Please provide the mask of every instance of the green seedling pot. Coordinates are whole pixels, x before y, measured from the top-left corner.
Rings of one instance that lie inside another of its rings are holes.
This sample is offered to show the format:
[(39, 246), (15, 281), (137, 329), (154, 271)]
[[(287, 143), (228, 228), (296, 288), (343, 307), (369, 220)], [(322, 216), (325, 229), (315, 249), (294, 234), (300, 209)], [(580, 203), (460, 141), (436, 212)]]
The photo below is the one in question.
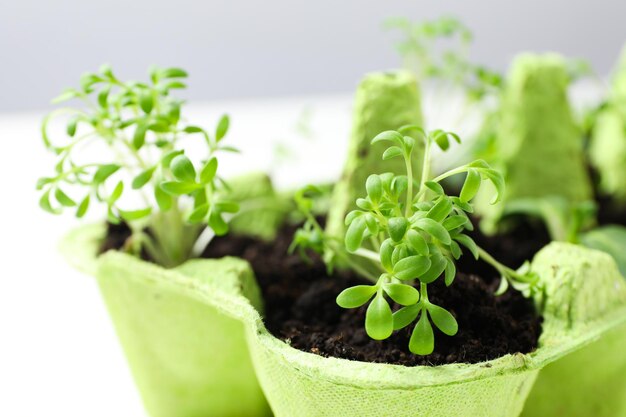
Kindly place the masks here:
[[(550, 289), (554, 294), (550, 315), (560, 317), (559, 321), (550, 321), (546, 318), (544, 335), (553, 332), (572, 332), (579, 340), (589, 339), (590, 334), (594, 334), (593, 340), (581, 349), (547, 365), (540, 373), (527, 401), (522, 417), (626, 417), (626, 356), (623, 351), (626, 344), (626, 309), (625, 282), (606, 254), (574, 246), (561, 244), (564, 250), (554, 253), (543, 251), (535, 257), (534, 267), (538, 267), (538, 272), (544, 274), (552, 273), (555, 278)], [(578, 276), (582, 279), (571, 280), (571, 276)], [(576, 296), (577, 300), (571, 299), (568, 293)], [(607, 329), (598, 334), (598, 328)], [(548, 268), (555, 268), (551, 273)], [(539, 342), (544, 342), (545, 335)], [(562, 329), (554, 328), (555, 324)], [(561, 266), (567, 260), (566, 266)]]
[(258, 377), (276, 416), (300, 416), (304, 417), (339, 416), (486, 417), (513, 417), (519, 414), (540, 370), (577, 351), (584, 346), (593, 350), (594, 342), (610, 336), (626, 319), (626, 286), (611, 257), (601, 252), (563, 243), (553, 243), (539, 253), (533, 263), (533, 268), (539, 271), (547, 289), (545, 298), (539, 300), (545, 321), (539, 347), (534, 353), (509, 355), (490, 361), (477, 364), (455, 364), (432, 367), (408, 367), (393, 365), (366, 363), (323, 357), (297, 350), (268, 333), (257, 314), (251, 311), (247, 316), (249, 343)]
[[(626, 323), (626, 285), (611, 257), (601, 252), (563, 243), (552, 243), (537, 255), (532, 265), (545, 284), (545, 295), (536, 300), (545, 319), (539, 349), (529, 354), (513, 354), (479, 364), (455, 364), (432, 367), (409, 367), (326, 358), (296, 349), (269, 333), (263, 323), (258, 300), (258, 292), (247, 263), (236, 259), (190, 261), (177, 269), (165, 270), (132, 257), (114, 252), (107, 253), (97, 261), (99, 281), (148, 408), (156, 415), (200, 415), (210, 410), (209, 415), (259, 415), (239, 410), (240, 414), (219, 414), (223, 409), (255, 403), (260, 409), (263, 399), (250, 372), (244, 379), (234, 378), (250, 368), (238, 361), (238, 372), (221, 377), (217, 389), (215, 382), (203, 384), (205, 396), (218, 391), (224, 396), (224, 385), (239, 384), (230, 400), (214, 398), (213, 407), (200, 410), (198, 396), (194, 402), (188, 396), (190, 391), (186, 382), (178, 385), (172, 375), (194, 375), (200, 379), (211, 370), (216, 372), (216, 355), (229, 355), (213, 345), (226, 343), (213, 335), (215, 316), (228, 320), (229, 327), (239, 324), (242, 337), (244, 330), (258, 379), (274, 413), (279, 417), (351, 416), (508, 417), (519, 415), (541, 369), (582, 354)], [(93, 228), (82, 228), (73, 235), (75, 261), (84, 269), (84, 247), (98, 235)], [(140, 311), (136, 303), (147, 304), (148, 309)], [(206, 362), (191, 362), (191, 357), (204, 358)], [(171, 338), (182, 338), (186, 343), (173, 342)], [(237, 342), (228, 346), (236, 350)], [(164, 363), (172, 366), (164, 369)]]
[[(100, 288), (146, 408), (153, 417), (262, 417), (270, 415), (269, 408), (256, 379), (245, 340), (243, 323), (223, 314), (222, 309), (190, 298), (185, 288), (163, 277), (170, 273), (166, 269), (113, 250), (101, 256), (96, 255), (105, 231), (103, 226), (91, 226), (78, 229), (67, 236), (62, 243), (62, 251), (70, 263), (80, 270), (96, 277)], [(270, 180), (265, 174), (251, 173), (229, 180), (232, 190), (229, 199), (241, 202), (241, 211), (230, 223), (232, 233), (242, 233), (271, 241), (291, 206), (288, 199), (275, 193)], [(201, 282), (215, 281), (211, 285), (225, 287), (250, 300), (254, 307), (262, 311), (260, 296), (253, 277), (243, 261), (227, 258), (220, 260), (190, 261), (174, 269), (178, 277), (197, 274)]]
[(489, 233), (494, 233), (503, 211), (518, 200), (537, 199), (548, 197), (557, 197), (572, 203), (581, 203), (592, 199), (592, 189), (585, 162), (582, 135), (574, 119), (567, 95), (569, 78), (565, 58), (555, 54), (521, 54), (515, 58), (509, 72), (499, 111), (494, 152), (489, 162), (504, 173), (506, 189), (502, 204), (490, 205), (493, 192), (488, 186), (481, 192), (477, 201), (477, 209), (483, 218), (480, 226)]
[[(152, 417), (263, 417), (272, 415), (254, 373), (245, 339), (244, 326), (242, 322), (224, 313), (219, 296), (209, 302), (201, 298), (210, 296), (213, 288), (219, 293), (226, 292), (261, 311), (260, 294), (252, 273), (247, 263), (234, 257), (217, 260), (192, 260), (176, 268), (169, 270), (120, 252), (110, 251), (98, 257), (94, 256), (105, 231), (103, 226), (90, 226), (75, 230), (62, 242), (62, 251), (71, 263), (82, 271), (95, 276), (124, 351), (133, 376), (147, 410)], [(207, 291), (199, 291), (197, 287), (206, 287)]]

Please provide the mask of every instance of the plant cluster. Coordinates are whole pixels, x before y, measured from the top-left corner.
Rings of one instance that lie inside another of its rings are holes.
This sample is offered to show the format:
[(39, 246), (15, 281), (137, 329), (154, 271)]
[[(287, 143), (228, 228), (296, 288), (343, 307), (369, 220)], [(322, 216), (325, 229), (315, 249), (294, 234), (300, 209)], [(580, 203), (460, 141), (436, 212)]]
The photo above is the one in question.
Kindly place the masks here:
[(484, 66), (471, 62), (468, 57), (469, 48), (473, 39), (472, 31), (456, 18), (445, 16), (431, 21), (413, 22), (405, 18), (396, 18), (388, 20), (385, 24), (386, 28), (399, 31), (404, 37), (396, 44), (396, 48), (405, 61), (405, 66), (414, 72), (419, 80), (431, 79), (449, 82), (453, 85), (462, 87), (470, 100), (476, 102), (495, 94), (499, 93), (503, 83), (503, 77), (498, 73)]
[[(75, 99), (83, 103), (83, 108), (67, 107), (53, 111), (43, 120), (42, 133), (44, 143), (58, 158), (53, 175), (39, 179), (36, 187), (41, 190), (40, 207), (55, 215), (66, 209), (74, 209), (77, 217), (83, 217), (95, 202), (106, 208), (110, 223), (128, 222), (133, 232), (126, 245), (127, 250), (136, 254), (144, 250), (157, 262), (165, 266), (175, 266), (190, 257), (200, 233), (207, 225), (217, 236), (226, 233), (228, 228), (225, 216), (238, 210), (237, 203), (223, 199), (228, 186), (217, 173), (219, 151), (237, 151), (222, 144), (229, 127), (229, 116), (221, 116), (213, 135), (202, 127), (187, 123), (181, 113), (183, 101), (172, 96), (173, 90), (186, 88), (184, 81), (188, 74), (180, 68), (151, 68), (149, 82), (122, 82), (106, 64), (97, 73), (86, 73), (81, 77), (80, 88), (69, 88), (53, 101), (57, 103)], [(78, 158), (85, 146), (100, 146), (109, 156), (107, 161), (83, 161)], [(200, 142), (204, 148), (202, 158), (194, 162), (186, 155), (182, 142), (189, 138), (189, 143)], [(65, 133), (62, 138), (53, 141), (50, 133), (52, 121), (62, 117), (65, 124)], [(128, 193), (142, 204), (129, 209), (123, 199)]]
[[(515, 271), (501, 264), (476, 244), (466, 232), (474, 229), (468, 215), (473, 212), (472, 201), (484, 181), (490, 181), (496, 189), (495, 204), (505, 190), (502, 175), (481, 159), (450, 170), (432, 178), (430, 172), (431, 150), (434, 145), (445, 151), (449, 148), (451, 140), (460, 141), (456, 134), (440, 130), (428, 132), (417, 126), (410, 125), (394, 131), (383, 132), (373, 139), (372, 144), (383, 141), (391, 144), (383, 154), (383, 159), (404, 158), (406, 175), (387, 173), (369, 175), (365, 185), (367, 196), (356, 201), (357, 209), (347, 214), (345, 221), (347, 228), (343, 245), (339, 245), (333, 237), (327, 236), (308, 210), (311, 200), (302, 197), (311, 187), (298, 195), (298, 207), (307, 214), (307, 221), (294, 240), (294, 246), (299, 246), (302, 250), (311, 249), (323, 254), (326, 260), (338, 259), (371, 281), (371, 285), (358, 285), (344, 290), (337, 298), (338, 305), (344, 308), (357, 308), (367, 304), (365, 328), (368, 335), (377, 340), (387, 339), (393, 332), (416, 322), (409, 344), (411, 352), (421, 355), (432, 354), (434, 347), (434, 325), (445, 334), (452, 336), (458, 331), (458, 325), (453, 315), (442, 306), (435, 305), (428, 299), (428, 285), (443, 277), (446, 286), (452, 285), (456, 275), (455, 262), (463, 255), (463, 246), (477, 258), (481, 258), (496, 268), (502, 276), (501, 292), (505, 291), (509, 284), (529, 295), (538, 290), (538, 277), (528, 271)], [(458, 196), (449, 196), (440, 183), (445, 179), (460, 174), (465, 174), (464, 184)], [(423, 143), (425, 150), (421, 173), (412, 172), (411, 158), (419, 140)], [(396, 311), (392, 311), (391, 301), (401, 306)]]

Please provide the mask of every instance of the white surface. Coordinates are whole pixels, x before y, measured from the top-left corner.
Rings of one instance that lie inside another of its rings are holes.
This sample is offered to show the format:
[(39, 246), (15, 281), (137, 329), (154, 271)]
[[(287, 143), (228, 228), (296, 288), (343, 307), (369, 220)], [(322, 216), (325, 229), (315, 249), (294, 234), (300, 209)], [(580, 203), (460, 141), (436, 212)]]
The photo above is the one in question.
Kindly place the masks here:
[[(37, 178), (52, 172), (54, 158), (42, 147), (39, 130), (40, 114), (0, 115), (0, 140), (4, 147), (0, 166), (0, 417), (19, 417), (59, 416), (68, 417), (131, 417), (144, 415), (140, 401), (94, 280), (75, 271), (65, 264), (56, 249), (57, 242), (77, 221), (68, 213), (63, 216), (52, 216), (40, 210), (34, 186)], [(231, 129), (226, 140), (243, 151), (242, 155), (231, 155), (221, 160), (220, 170), (227, 174), (258, 169), (272, 172), (280, 188), (291, 188), (310, 181), (331, 180), (338, 177), (345, 154), (351, 119), (351, 98), (346, 96), (322, 96), (294, 99), (223, 102), (189, 108), (189, 119), (212, 130), (218, 117), (225, 111), (231, 115)], [(276, 143), (282, 143), (292, 150), (293, 159), (287, 162), (274, 158)], [(573, 96), (579, 101), (593, 101), (597, 96), (592, 88), (582, 88)], [(310, 128), (310, 135), (302, 135), (295, 126), (303, 119)], [(453, 115), (427, 111), (427, 120), (436, 120), (436, 115), (454, 121)], [(434, 123), (427, 127), (452, 128)], [(455, 103), (447, 103), (446, 110), (452, 108)]]

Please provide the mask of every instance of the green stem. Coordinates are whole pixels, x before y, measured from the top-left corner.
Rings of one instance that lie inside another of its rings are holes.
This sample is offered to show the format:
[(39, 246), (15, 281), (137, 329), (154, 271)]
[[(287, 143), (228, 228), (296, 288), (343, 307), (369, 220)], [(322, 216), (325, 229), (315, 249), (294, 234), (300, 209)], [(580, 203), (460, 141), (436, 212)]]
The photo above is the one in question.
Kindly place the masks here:
[(425, 306), (429, 303), (427, 287), (427, 284), (420, 282), (420, 300), (419, 302)]
[(423, 201), (426, 195), (426, 188), (425, 184), (428, 180), (430, 173), (430, 154), (431, 140), (427, 135), (425, 138), (425, 145), (424, 156), (420, 181), (420, 186), (418, 191), (418, 195), (421, 201)]
[(411, 158), (411, 154), (405, 154), (404, 158), (406, 167), (407, 175), (407, 179), (408, 187), (406, 195), (405, 217), (409, 218), (412, 214), (413, 185), (413, 176)]
[(531, 277), (527, 277), (504, 265), (499, 262), (494, 258), (486, 251), (477, 245), (479, 258), (483, 260), (495, 268), (501, 275), (507, 279), (511, 280), (515, 280), (524, 283), (533, 283), (534, 281)]

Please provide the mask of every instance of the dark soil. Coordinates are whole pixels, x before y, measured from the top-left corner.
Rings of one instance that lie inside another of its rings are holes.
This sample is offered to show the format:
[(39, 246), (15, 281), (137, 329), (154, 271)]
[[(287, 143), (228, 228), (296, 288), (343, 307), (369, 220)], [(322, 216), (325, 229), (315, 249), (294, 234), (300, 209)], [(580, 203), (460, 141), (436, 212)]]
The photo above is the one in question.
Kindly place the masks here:
[[(205, 253), (204, 257), (239, 256), (250, 262), (258, 279), (265, 301), (265, 324), (270, 332), (298, 349), (322, 355), (369, 362), (377, 362), (407, 365), (435, 365), (458, 362), (475, 363), (518, 352), (527, 353), (535, 350), (541, 330), (541, 319), (537, 315), (531, 302), (513, 290), (498, 298), (493, 295), (498, 279), (496, 273), (488, 266), (479, 262), (466, 261), (460, 264), (456, 280), (450, 288), (445, 288), (441, 279), (428, 287), (431, 301), (448, 309), (456, 317), (459, 324), (459, 333), (452, 338), (436, 331), (436, 350), (432, 355), (422, 357), (409, 353), (408, 342), (412, 326), (395, 333), (392, 337), (384, 341), (374, 341), (367, 336), (363, 327), (365, 308), (346, 310), (336, 306), (335, 299), (338, 293), (349, 286), (365, 282), (350, 273), (341, 273), (329, 277), (322, 262), (315, 257), (312, 264), (304, 263), (299, 256), (286, 254), (296, 228), (286, 226), (275, 241), (266, 244), (240, 235), (215, 238)], [(525, 245), (519, 245), (517, 233), (526, 233), (525, 229), (520, 232), (490, 240), (481, 236), (475, 236), (487, 249), (497, 249), (497, 255), (503, 254), (505, 263), (516, 266), (532, 256), (545, 242)], [(472, 258), (469, 254), (461, 259)]]

